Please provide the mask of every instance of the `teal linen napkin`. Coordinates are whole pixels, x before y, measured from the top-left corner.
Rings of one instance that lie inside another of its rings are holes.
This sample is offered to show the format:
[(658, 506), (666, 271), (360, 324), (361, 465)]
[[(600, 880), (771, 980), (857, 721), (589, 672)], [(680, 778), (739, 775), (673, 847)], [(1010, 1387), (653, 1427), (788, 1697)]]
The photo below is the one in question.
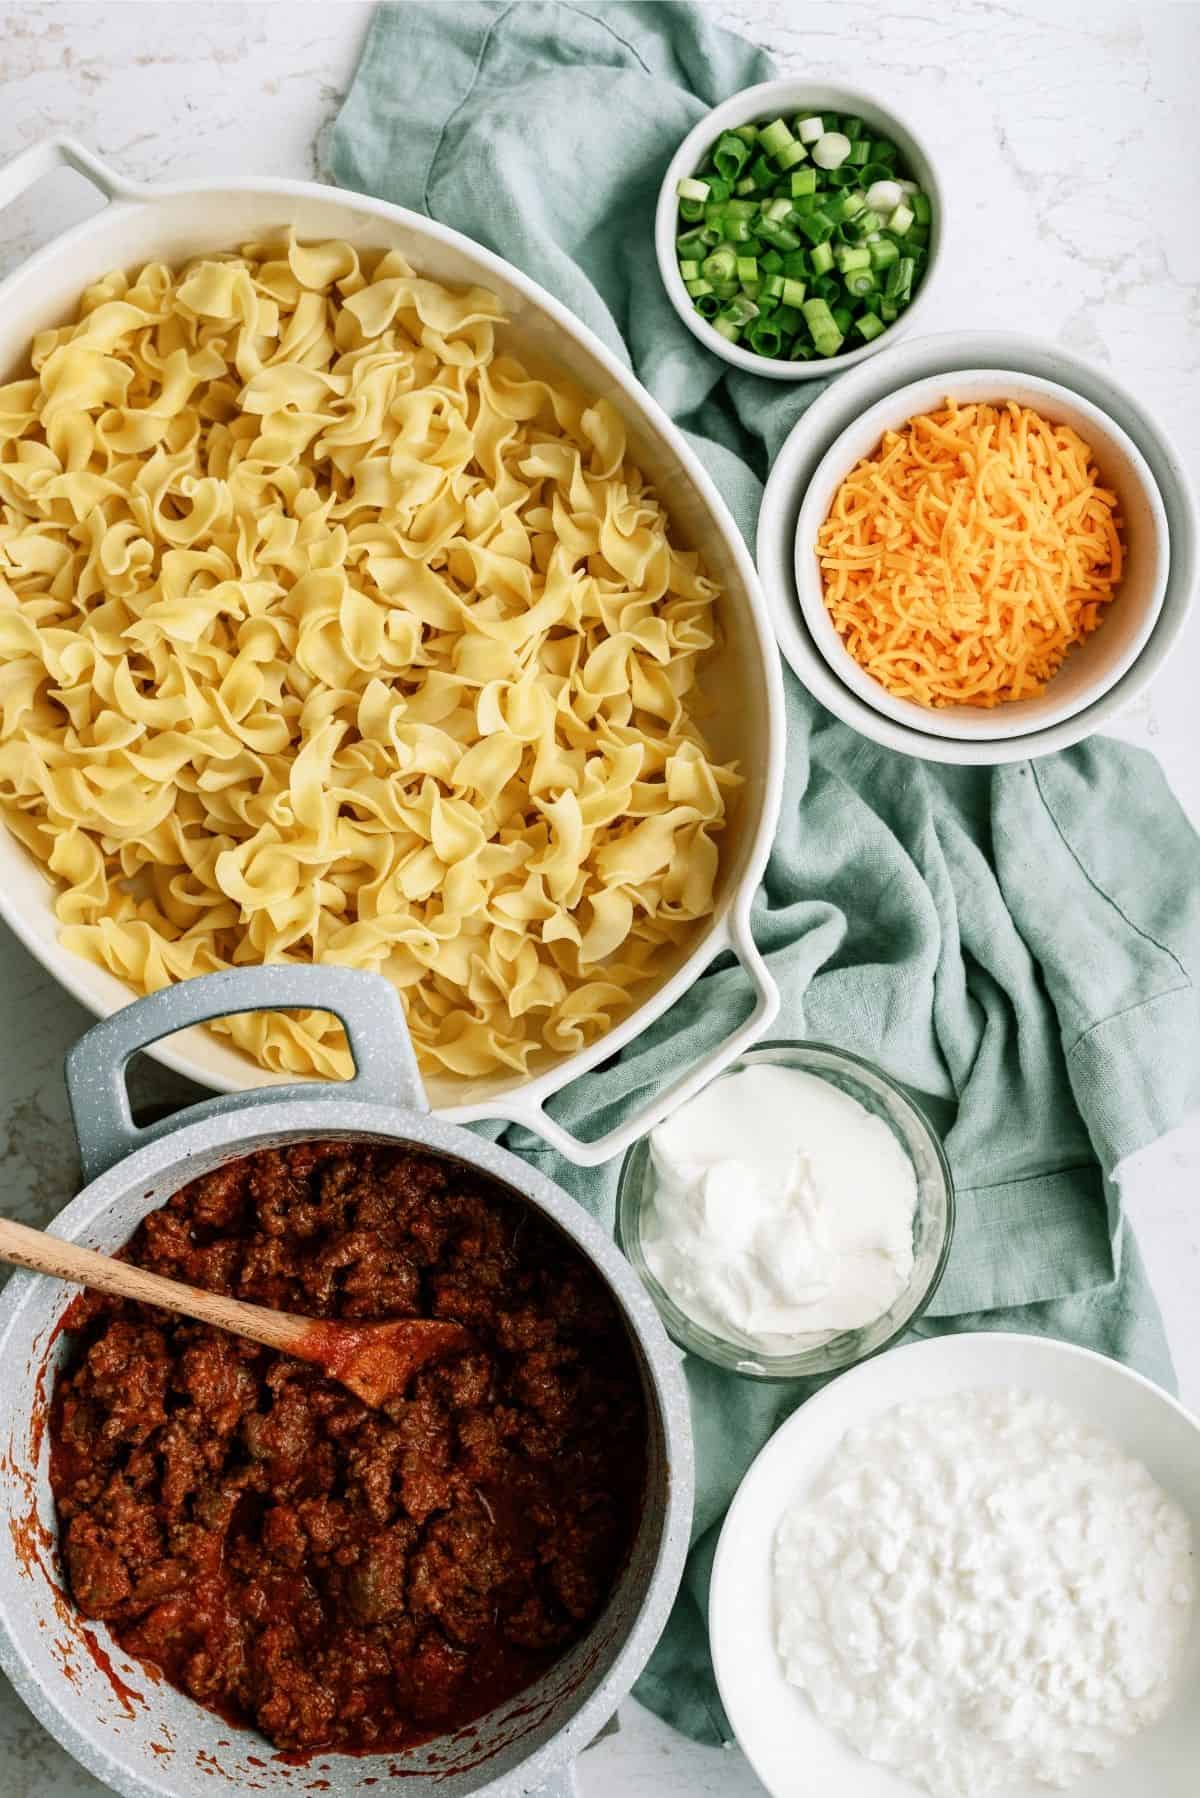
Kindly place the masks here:
[[(879, 749), (828, 716), (788, 673), (788, 768), (779, 834), (754, 911), (754, 933), (785, 998), (776, 1034), (824, 1038), (875, 1060), (919, 1092), (942, 1128), (958, 1191), (959, 1225), (946, 1278), (920, 1333), (1008, 1327), (1061, 1336), (1121, 1358), (1166, 1384), (1173, 1379), (1161, 1323), (1121, 1207), (1116, 1164), (1200, 1105), (1200, 845), (1149, 756), (1100, 738), (1054, 758), (991, 770), (930, 766)], [(549, 289), (624, 359), (688, 434), (750, 539), (768, 463), (819, 385), (784, 387), (729, 369), (687, 334), (665, 298), (654, 259), (653, 208), (663, 170), (682, 137), (712, 104), (775, 73), (768, 57), (683, 4), (435, 3), (378, 9), (356, 79), (328, 142), (329, 169), (337, 182), (425, 212), (489, 246)], [(729, 1734), (713, 1684), (703, 1621), (709, 1568), (720, 1519), (748, 1462), (811, 1386), (756, 1386), (687, 1358), (699, 1471), (694, 1547), (683, 1592), (638, 1696), (692, 1736), (715, 1741)], [(748, 1001), (743, 974), (725, 959), (627, 1050), (551, 1103), (555, 1116), (584, 1135), (606, 1129), (728, 1030)], [(522, 1129), (487, 1126), (611, 1225), (618, 1167), (578, 1170)]]

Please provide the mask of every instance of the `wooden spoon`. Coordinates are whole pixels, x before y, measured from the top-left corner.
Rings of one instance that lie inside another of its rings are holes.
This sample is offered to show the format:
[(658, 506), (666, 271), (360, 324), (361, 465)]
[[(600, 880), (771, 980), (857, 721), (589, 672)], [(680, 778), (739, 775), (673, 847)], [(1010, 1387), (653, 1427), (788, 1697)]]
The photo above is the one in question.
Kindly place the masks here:
[(0, 1219), (0, 1260), (112, 1295), (165, 1309), (315, 1364), (374, 1409), (403, 1392), (416, 1371), (431, 1361), (469, 1348), (475, 1340), (464, 1326), (450, 1321), (416, 1318), (361, 1325), (303, 1318), (194, 1288), (11, 1221)]

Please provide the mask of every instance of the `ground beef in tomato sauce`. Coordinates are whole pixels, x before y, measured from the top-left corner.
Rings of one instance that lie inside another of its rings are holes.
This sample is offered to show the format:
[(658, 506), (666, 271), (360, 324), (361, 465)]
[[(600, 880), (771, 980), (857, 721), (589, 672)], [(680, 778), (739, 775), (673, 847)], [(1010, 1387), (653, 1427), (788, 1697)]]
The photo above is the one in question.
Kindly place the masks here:
[(466, 1166), (390, 1146), (326, 1141), (255, 1153), (194, 1181), (144, 1220), (124, 1254), (142, 1267), (215, 1291), (312, 1317), (366, 1320), (419, 1315), (459, 1320), (472, 1331), (473, 1347), (416, 1373), (404, 1395), (375, 1412), (310, 1365), (156, 1310), (85, 1293), (69, 1309), (72, 1355), (57, 1385), (52, 1416), (52, 1478), (67, 1578), (81, 1612), (106, 1622), (125, 1651), (228, 1719), (253, 1723), (282, 1751), (399, 1749), (470, 1721), (530, 1684), (590, 1628), (615, 1584), (637, 1525), (645, 1472), (646, 1413), (635, 1355), (610, 1295), (582, 1255), (524, 1203)]

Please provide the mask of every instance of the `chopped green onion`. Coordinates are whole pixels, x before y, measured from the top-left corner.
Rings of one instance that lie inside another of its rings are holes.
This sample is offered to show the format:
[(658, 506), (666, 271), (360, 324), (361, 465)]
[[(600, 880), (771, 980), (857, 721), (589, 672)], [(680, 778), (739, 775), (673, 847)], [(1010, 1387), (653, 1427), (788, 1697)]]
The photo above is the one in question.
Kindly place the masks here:
[(903, 202), (904, 196), (897, 182), (891, 179), (882, 179), (871, 183), (867, 193), (867, 205), (879, 214), (889, 215)]
[(818, 352), (825, 357), (835, 355), (840, 348), (843, 337), (826, 302), (818, 297), (805, 301), (801, 310)]
[(712, 152), (713, 165), (719, 175), (731, 181), (736, 180), (751, 154), (747, 141), (730, 132), (722, 134)]
[(758, 308), (754, 301), (742, 293), (731, 300), (725, 310), (728, 316), (741, 324), (745, 324), (758, 315)]
[(727, 280), (735, 276), (737, 259), (735, 251), (730, 247), (723, 245), (708, 255), (702, 265), (702, 273), (705, 279), (712, 281)]
[(885, 299), (899, 303), (907, 303), (911, 295), (912, 278), (915, 272), (915, 261), (909, 257), (903, 257), (888, 270), (884, 288)]
[(819, 209), (810, 215), (799, 218), (797, 222), (799, 230), (815, 245), (823, 243), (831, 237), (835, 228), (834, 221), (825, 211)]
[(837, 170), (850, 154), (851, 142), (842, 132), (831, 131), (823, 134), (814, 145), (811, 152), (812, 158), (817, 167), (827, 171)]
[(858, 343), (872, 343), (909, 303), (927, 265), (933, 210), (894, 143), (876, 136), (861, 117), (804, 116), (753, 120), (720, 134), (693, 175), (677, 182), (676, 262), (691, 303), (729, 342), (743, 343), (756, 354), (802, 361), (836, 355), (852, 330)]
[(747, 340), (750, 346), (757, 354), (772, 359), (778, 358), (783, 342), (783, 334), (773, 319), (760, 316), (752, 322), (747, 331)]
[(805, 146), (798, 141), (794, 141), (775, 154), (775, 160), (782, 171), (787, 172), (808, 158), (808, 152)]
[(794, 250), (800, 248), (800, 238), (790, 229), (771, 221), (764, 220), (759, 229), (759, 237), (775, 248), (781, 251)]
[(758, 141), (769, 155), (776, 155), (789, 144), (794, 141), (793, 134), (786, 123), (782, 118), (777, 118), (766, 126), (758, 130)]

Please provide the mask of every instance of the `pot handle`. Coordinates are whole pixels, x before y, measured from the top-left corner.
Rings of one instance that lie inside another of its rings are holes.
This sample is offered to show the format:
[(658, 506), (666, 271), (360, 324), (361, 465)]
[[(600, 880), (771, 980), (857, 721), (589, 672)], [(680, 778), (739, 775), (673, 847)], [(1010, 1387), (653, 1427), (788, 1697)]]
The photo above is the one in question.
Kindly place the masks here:
[(0, 168), (0, 208), (10, 204), (41, 179), (60, 167), (67, 166), (84, 176), (109, 200), (136, 196), (143, 191), (139, 185), (125, 180), (83, 146), (68, 137), (55, 137), (34, 145)]
[(303, 1098), (308, 1103), (348, 1100), (375, 1102), (426, 1113), (428, 1108), (398, 991), (382, 976), (345, 967), (268, 965), (227, 970), (178, 982), (134, 1002), (93, 1026), (70, 1051), (65, 1063), (68, 1098), (79, 1146), (85, 1182), (93, 1179), (133, 1151), (180, 1124), (262, 1102), (264, 1088), (216, 1096), (143, 1128), (133, 1124), (126, 1081), (126, 1064), (136, 1052), (181, 1029), (233, 1014), (257, 1010), (303, 1009), (329, 1011), (343, 1023), (356, 1070), (350, 1081), (305, 1081), (265, 1088), (273, 1099)]
[(753, 940), (749, 918), (750, 896), (746, 894), (730, 917), (729, 943), (718, 946), (731, 948), (755, 991), (756, 1001), (751, 1014), (736, 1030), (618, 1126), (599, 1138), (586, 1142), (564, 1128), (546, 1112), (543, 1101), (554, 1093), (542, 1091), (531, 1096), (518, 1092), (497, 1101), (490, 1115), (500, 1115), (529, 1129), (575, 1165), (592, 1168), (622, 1153), (732, 1064), (743, 1051), (755, 1043), (779, 1013), (780, 992)]

